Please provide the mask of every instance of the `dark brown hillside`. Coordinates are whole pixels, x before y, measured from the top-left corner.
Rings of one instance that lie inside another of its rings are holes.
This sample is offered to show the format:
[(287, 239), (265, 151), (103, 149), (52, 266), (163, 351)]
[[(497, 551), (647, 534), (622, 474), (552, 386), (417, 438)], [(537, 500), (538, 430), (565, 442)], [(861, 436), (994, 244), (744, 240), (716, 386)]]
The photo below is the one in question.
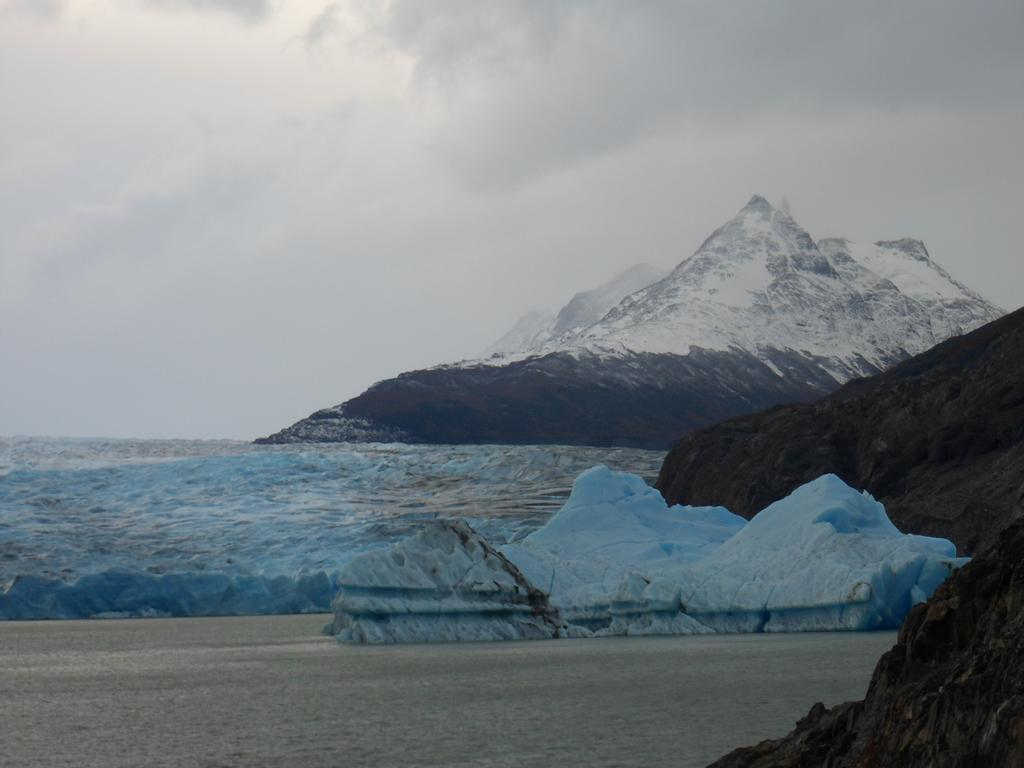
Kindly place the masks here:
[(1023, 308), (963, 336), (953, 338), (876, 376), (852, 381), (838, 391), (814, 403), (783, 406), (749, 416), (741, 416), (682, 438), (667, 455), (656, 484), (670, 503), (721, 504), (746, 517), (823, 473), (834, 472), (854, 487), (865, 488), (883, 502), (892, 520), (904, 531), (951, 538), (962, 552), (973, 553), (994, 540), (1024, 498), (1024, 312)]
[(321, 410), (258, 443), (373, 441), (398, 441), (414, 443), (615, 445), (666, 449), (678, 435), (739, 414), (753, 412), (781, 402), (806, 402), (836, 388), (836, 381), (823, 372), (820, 361), (790, 352), (771, 354), (770, 363), (787, 375), (779, 376), (759, 358), (742, 350), (716, 351), (695, 349), (687, 355), (637, 353), (606, 358), (590, 354), (554, 353), (501, 365), (448, 366), (405, 373), (376, 384), (357, 397), (333, 408)]

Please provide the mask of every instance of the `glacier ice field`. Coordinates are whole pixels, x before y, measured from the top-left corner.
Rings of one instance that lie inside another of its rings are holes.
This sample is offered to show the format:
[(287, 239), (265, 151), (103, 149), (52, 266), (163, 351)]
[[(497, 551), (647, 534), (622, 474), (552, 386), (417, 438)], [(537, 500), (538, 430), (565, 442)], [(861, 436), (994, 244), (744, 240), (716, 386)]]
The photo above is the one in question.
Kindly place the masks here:
[(53, 439), (0, 437), (0, 619), (274, 613), (329, 610), (337, 575), (351, 557), (389, 545), (439, 518), (459, 517), (497, 545), (519, 541), (541, 526), (567, 499), (575, 476), (599, 462), (653, 480), (664, 454), (657, 451), (538, 446), (458, 446), (346, 445), (259, 446), (233, 441)]
[(304, 445), (260, 446), (231, 442), (62, 440), (16, 438), (0, 440), (0, 619), (224, 615), (334, 611), (333, 632), (344, 641), (377, 643), (651, 634), (875, 629), (897, 627), (912, 605), (926, 599), (961, 561), (949, 541), (903, 534), (892, 525), (880, 503), (830, 474), (808, 483), (747, 521), (721, 507), (668, 506), (651, 484), (663, 454), (641, 450), (522, 446)]

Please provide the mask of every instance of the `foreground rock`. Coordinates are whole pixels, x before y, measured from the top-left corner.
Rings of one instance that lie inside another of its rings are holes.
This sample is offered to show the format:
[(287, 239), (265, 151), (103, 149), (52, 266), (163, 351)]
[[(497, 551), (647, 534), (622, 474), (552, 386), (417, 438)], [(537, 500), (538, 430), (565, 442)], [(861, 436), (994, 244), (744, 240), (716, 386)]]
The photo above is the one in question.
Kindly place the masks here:
[(833, 472), (853, 486), (866, 489), (883, 502), (890, 517), (901, 530), (953, 539), (962, 552), (973, 553), (994, 540), (1024, 495), (1024, 312), (1020, 309), (965, 336), (952, 339), (876, 377), (851, 382), (837, 392), (813, 404), (780, 407), (756, 415), (738, 418), (681, 439), (666, 458), (656, 484), (670, 503), (722, 503), (743, 517), (752, 517), (764, 506), (823, 473)]
[(821, 477), (773, 505), (749, 524), (721, 507), (667, 507), (660, 495), (638, 477), (597, 467), (578, 476), (569, 501), (547, 524), (520, 542), (495, 549), (463, 522), (445, 521), (391, 548), (357, 557), (342, 572), (333, 629), (342, 641), (371, 643), (548, 638), (570, 636), (840, 630), (896, 628), (914, 603), (923, 602), (960, 562), (950, 541), (901, 534), (889, 521), (881, 504), (830, 476)]
[(828, 709), (817, 703), (788, 737), (735, 751), (713, 764), (715, 768), (1004, 768), (1024, 766), (1024, 520), (1006, 529), (997, 543), (948, 580), (926, 604), (916, 607), (907, 618), (895, 647), (879, 661), (865, 700)]

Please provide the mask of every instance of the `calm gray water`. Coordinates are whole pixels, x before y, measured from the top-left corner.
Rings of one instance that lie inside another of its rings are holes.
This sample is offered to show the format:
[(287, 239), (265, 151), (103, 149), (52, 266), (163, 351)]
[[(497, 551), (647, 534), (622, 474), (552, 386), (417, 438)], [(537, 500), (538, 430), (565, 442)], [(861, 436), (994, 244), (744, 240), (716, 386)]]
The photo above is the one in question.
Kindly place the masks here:
[(734, 747), (783, 734), (819, 699), (828, 705), (863, 696), (878, 657), (894, 643), (894, 633), (848, 633), (649, 638), (425, 646), (347, 647), (318, 634), (326, 616), (308, 616), (0, 623), (0, 764), (15, 766), (401, 766), (702, 766)]

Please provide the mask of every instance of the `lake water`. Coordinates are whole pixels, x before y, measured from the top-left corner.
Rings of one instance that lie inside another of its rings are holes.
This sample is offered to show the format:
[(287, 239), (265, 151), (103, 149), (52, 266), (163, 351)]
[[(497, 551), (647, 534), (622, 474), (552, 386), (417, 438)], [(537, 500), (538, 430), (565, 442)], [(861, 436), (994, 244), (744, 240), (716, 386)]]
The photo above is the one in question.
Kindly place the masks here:
[(704, 636), (424, 646), (344, 647), (318, 633), (327, 616), (302, 616), (0, 623), (0, 764), (25, 768), (141, 766), (332, 766), (501, 766), (702, 766), (735, 747), (784, 734), (819, 699), (829, 705), (863, 696), (878, 657), (895, 642), (893, 633)]

